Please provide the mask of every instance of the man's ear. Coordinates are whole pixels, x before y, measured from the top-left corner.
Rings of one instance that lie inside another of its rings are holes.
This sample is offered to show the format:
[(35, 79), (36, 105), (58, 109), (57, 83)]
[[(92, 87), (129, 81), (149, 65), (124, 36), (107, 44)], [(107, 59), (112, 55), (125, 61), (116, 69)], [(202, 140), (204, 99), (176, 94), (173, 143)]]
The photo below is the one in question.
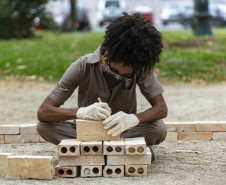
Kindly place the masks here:
[(104, 61), (107, 61), (107, 52), (105, 50), (104, 55)]

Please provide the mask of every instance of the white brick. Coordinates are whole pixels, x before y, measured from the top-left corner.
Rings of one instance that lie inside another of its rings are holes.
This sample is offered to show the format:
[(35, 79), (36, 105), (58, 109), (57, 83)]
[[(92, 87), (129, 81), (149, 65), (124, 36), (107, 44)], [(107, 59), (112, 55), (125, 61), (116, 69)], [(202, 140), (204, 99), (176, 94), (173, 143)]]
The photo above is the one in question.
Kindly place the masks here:
[(147, 165), (125, 165), (125, 175), (128, 176), (147, 176)]
[(102, 166), (81, 166), (81, 177), (101, 177), (102, 175)]
[(37, 131), (36, 130), (36, 124), (22, 124), (24, 125), (20, 125), (20, 135), (38, 135)]
[(39, 141), (42, 142), (47, 142), (45, 139), (40, 136), (40, 137)]
[(105, 165), (107, 166), (104, 166), (103, 172), (103, 176), (106, 177), (120, 177), (124, 176), (124, 167), (123, 165), (119, 166), (111, 166)]
[(118, 141), (104, 141), (103, 144), (103, 154), (106, 155), (124, 155), (125, 153), (125, 143), (124, 138), (122, 138)]
[(226, 132), (213, 132), (213, 140), (226, 140)]
[(146, 152), (146, 154), (142, 155), (125, 155), (119, 156), (121, 155), (115, 156), (107, 156), (107, 165), (119, 165), (136, 164), (151, 164), (151, 161), (152, 155), (150, 151), (150, 149), (151, 148), (147, 147)]
[(92, 165), (105, 165), (104, 158), (103, 154), (102, 156), (59, 156), (59, 165), (62, 166), (78, 166), (87, 165), (85, 166)]
[(196, 126), (196, 131), (204, 132), (205, 131), (213, 131), (222, 132), (226, 132), (226, 121), (197, 121), (195, 122)]
[(103, 141), (118, 140), (120, 139), (120, 135), (113, 137), (112, 136), (107, 134), (107, 133), (108, 130), (104, 129), (103, 122), (104, 121), (99, 121), (85, 120), (77, 119), (76, 122), (76, 128), (77, 136), (77, 140), (82, 141)]
[(0, 125), (0, 134), (19, 134), (19, 127), (21, 126), (17, 125)]
[(51, 156), (8, 156), (7, 159), (7, 166), (6, 173), (8, 177), (13, 177), (29, 179), (31, 178), (34, 179), (52, 179), (53, 165), (53, 157)]
[(77, 141), (76, 139), (64, 139), (63, 141), (62, 139), (58, 146), (58, 152), (59, 156), (79, 156), (80, 154), (80, 147), (81, 141)]
[(167, 131), (172, 132), (194, 132), (195, 130), (195, 123), (193, 122), (166, 122), (165, 125), (166, 125)]
[(134, 155), (145, 154), (146, 152), (146, 143), (144, 137), (136, 137), (134, 138), (125, 138), (126, 151), (126, 155)]
[(102, 141), (92, 141), (88, 142), (81, 142), (81, 155), (103, 155), (102, 150)]
[(168, 141), (171, 140), (177, 140), (178, 134), (177, 132), (167, 132), (166, 140)]
[(39, 137), (41, 136), (37, 135), (5, 135), (5, 143), (34, 143), (39, 142)]
[(8, 157), (6, 156), (13, 155), (13, 153), (0, 153), (0, 177), (2, 175), (6, 175), (6, 165), (7, 163), (6, 164), (7, 158)]
[(62, 167), (58, 165), (57, 165), (55, 169), (55, 175), (59, 177), (74, 177), (78, 176), (79, 168), (80, 167), (75, 166), (77, 167)]

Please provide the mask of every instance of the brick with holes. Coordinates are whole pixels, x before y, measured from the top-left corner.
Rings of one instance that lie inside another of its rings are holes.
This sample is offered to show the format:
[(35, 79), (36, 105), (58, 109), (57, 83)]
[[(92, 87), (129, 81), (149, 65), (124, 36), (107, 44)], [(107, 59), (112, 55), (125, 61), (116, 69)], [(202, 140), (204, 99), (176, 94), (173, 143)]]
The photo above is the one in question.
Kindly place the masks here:
[(59, 177), (77, 177), (79, 173), (77, 172), (79, 172), (79, 168), (78, 166), (70, 167), (64, 167), (57, 165), (55, 169), (55, 175)]
[(107, 157), (107, 163), (105, 164), (110, 165), (119, 165), (136, 164), (151, 164), (152, 154), (149, 147), (146, 147), (146, 154), (142, 155), (115, 155), (113, 156), (109, 155), (105, 157)]
[(126, 139), (122, 138), (118, 141), (104, 141), (103, 144), (103, 154), (106, 155), (124, 155), (125, 153), (125, 144), (124, 140)]
[(102, 175), (102, 166), (81, 166), (81, 177), (101, 177)]
[(79, 156), (80, 154), (80, 147), (81, 141), (77, 141), (76, 139), (64, 139), (63, 141), (62, 139), (58, 146), (58, 152), (59, 156)]
[(147, 176), (147, 165), (125, 165), (125, 176)]
[(124, 165), (116, 166), (111, 166), (108, 165), (104, 166), (103, 172), (103, 176), (106, 177), (120, 177), (124, 176)]
[(144, 137), (137, 137), (133, 138), (125, 138), (126, 151), (126, 155), (135, 155), (146, 154), (146, 143)]
[(97, 155), (103, 155), (102, 150), (102, 141), (91, 141), (89, 142), (81, 142), (81, 155), (88, 155), (92, 156)]

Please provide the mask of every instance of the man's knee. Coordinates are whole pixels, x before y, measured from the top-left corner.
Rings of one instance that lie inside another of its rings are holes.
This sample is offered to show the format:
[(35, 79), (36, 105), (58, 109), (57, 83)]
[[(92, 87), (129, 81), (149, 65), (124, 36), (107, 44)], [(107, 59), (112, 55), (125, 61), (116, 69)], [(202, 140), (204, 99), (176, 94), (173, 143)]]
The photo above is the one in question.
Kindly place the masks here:
[(149, 124), (154, 124), (151, 126), (153, 126), (151, 130), (150, 128), (150, 134), (145, 138), (148, 145), (157, 145), (164, 141), (166, 137), (167, 133), (167, 130), (164, 122), (162, 121), (164, 120), (157, 120), (152, 123)]
[(51, 126), (50, 124), (52, 123), (44, 122), (38, 122), (36, 125), (36, 130), (40, 136), (48, 142), (52, 143), (56, 145), (59, 144), (60, 141), (56, 139), (53, 135), (54, 135), (54, 132), (52, 128), (51, 130)]

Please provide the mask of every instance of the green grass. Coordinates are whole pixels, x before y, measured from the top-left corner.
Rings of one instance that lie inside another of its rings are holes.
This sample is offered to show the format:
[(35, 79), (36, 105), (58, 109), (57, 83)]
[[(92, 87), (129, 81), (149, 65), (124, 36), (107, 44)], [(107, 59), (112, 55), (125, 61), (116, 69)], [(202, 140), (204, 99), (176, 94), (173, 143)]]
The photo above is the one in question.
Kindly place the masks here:
[[(73, 62), (81, 56), (95, 51), (96, 47), (100, 45), (103, 40), (104, 33), (71, 33), (63, 34), (56, 32), (41, 31), (36, 34), (41, 36), (41, 38), (20, 40), (0, 40), (0, 76), (6, 76), (10, 75), (23, 77), (30, 76), (39, 78), (43, 78), (48, 81), (56, 81), (60, 79), (64, 72), (69, 66)], [(226, 80), (226, 33), (225, 29), (214, 29), (214, 37), (207, 37), (195, 38), (190, 30), (173, 32), (163, 32), (164, 47), (160, 63), (156, 65), (155, 70), (158, 74), (159, 81), (173, 83), (178, 81), (187, 82), (198, 79), (210, 83)]]

